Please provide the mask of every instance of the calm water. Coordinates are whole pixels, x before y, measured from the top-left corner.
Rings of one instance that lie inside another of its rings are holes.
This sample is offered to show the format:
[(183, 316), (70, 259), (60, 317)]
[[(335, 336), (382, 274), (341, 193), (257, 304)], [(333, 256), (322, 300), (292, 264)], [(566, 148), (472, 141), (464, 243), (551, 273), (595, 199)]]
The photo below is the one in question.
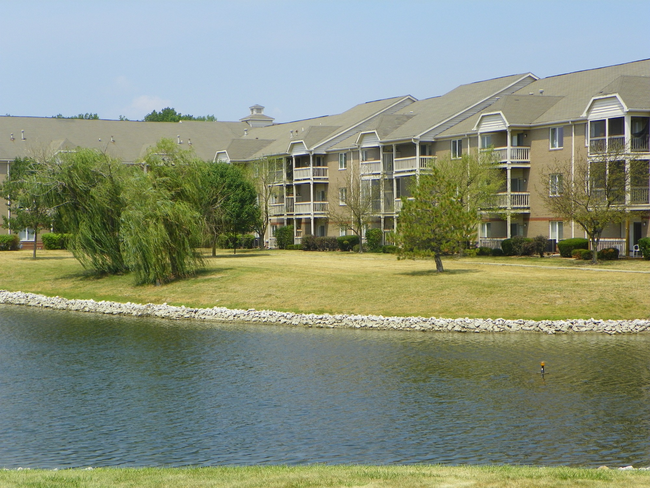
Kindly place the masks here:
[[(550, 336), (529, 334), (505, 335), (419, 333), (306, 329), (237, 325), (217, 326), (200, 323), (118, 318), (0, 306), (0, 468), (35, 467), (228, 465), (322, 463), (398, 463), (580, 465), (650, 465), (650, 335), (623, 337), (592, 335)], [(543, 378), (538, 373), (540, 360), (546, 361), (548, 374)]]

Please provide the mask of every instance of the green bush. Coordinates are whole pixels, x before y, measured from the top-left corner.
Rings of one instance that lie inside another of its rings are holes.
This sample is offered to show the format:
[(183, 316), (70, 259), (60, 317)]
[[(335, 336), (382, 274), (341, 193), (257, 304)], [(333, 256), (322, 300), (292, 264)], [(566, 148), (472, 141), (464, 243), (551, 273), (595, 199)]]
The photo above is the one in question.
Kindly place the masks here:
[(294, 229), (292, 225), (288, 226), (282, 226), (277, 229), (275, 234), (277, 246), (280, 249), (288, 249), (287, 245), (288, 246), (294, 244)]
[(606, 249), (599, 250), (597, 254), (597, 258), (600, 260), (617, 260), (619, 257), (619, 250), (616, 248), (606, 248)]
[(574, 249), (572, 252), (572, 256), (576, 259), (587, 260), (591, 260), (592, 258), (592, 251), (588, 249)]
[(575, 259), (581, 259), (582, 257), (582, 253), (583, 249), (576, 249), (572, 251), (572, 253), (571, 257)]
[(504, 254), (503, 250), (499, 248), (493, 248), (495, 249), (491, 249), (491, 256), (495, 256), (500, 257), (498, 256), (503, 256)]
[(381, 252), (381, 246), (383, 234), (382, 230), (379, 228), (373, 228), (366, 231), (366, 236), (367, 248), (368, 252)]
[(512, 246), (514, 252), (517, 256), (521, 256), (525, 255), (528, 256), (534, 254), (533, 239), (520, 236), (515, 236), (511, 238)]
[(360, 245), (359, 244), (355, 244), (352, 249), (353, 252), (358, 253), (360, 248)]
[(535, 254), (539, 255), (540, 259), (544, 257), (544, 253), (548, 242), (546, 237), (542, 235), (538, 235), (532, 239), (532, 241), (530, 244), (531, 251), (531, 255)]
[(650, 260), (650, 237), (645, 237), (647, 238), (641, 238), (638, 242), (639, 248), (641, 252), (644, 259), (646, 260)]
[(384, 245), (382, 248), (382, 252), (385, 253), (393, 254), (397, 253), (398, 249), (398, 247), (394, 245)]
[(300, 244), (290, 244), (286, 246), (287, 251), (288, 250), (302, 250), (302, 245)]
[(353, 249), (353, 247), (359, 243), (359, 237), (355, 235), (348, 235), (346, 236), (341, 236), (337, 238), (338, 247), (342, 251), (347, 252)]
[(585, 238), (573, 238), (559, 241), (557, 244), (561, 256), (567, 258), (572, 257), (572, 251), (575, 249), (588, 249), (589, 240)]
[(513, 246), (512, 239), (504, 239), (501, 243), (501, 248), (503, 252), (504, 255), (508, 256), (512, 256), (516, 254)]
[(9, 235), (0, 235), (0, 251), (17, 250), (20, 248), (20, 240), (19, 236), (15, 234)]
[(478, 254), (479, 249), (475, 249), (477, 248), (473, 249), (467, 249), (463, 250), (463, 255), (469, 257), (476, 257)]
[(492, 248), (483, 246), (482, 246), (477, 249), (477, 255), (480, 256), (491, 256), (492, 254)]
[(48, 250), (52, 250), (67, 249), (67, 242), (69, 238), (70, 234), (52, 233), (44, 233), (41, 237), (43, 244), (44, 249)]
[(239, 247), (243, 248), (244, 249), (251, 249), (254, 247), (256, 238), (255, 235), (249, 234), (245, 234), (247, 235), (243, 235), (239, 236)]
[(334, 251), (338, 249), (338, 242), (335, 237), (321, 236), (317, 237), (312, 235), (307, 235), (302, 238), (301, 245), (302, 243), (302, 249), (306, 251)]

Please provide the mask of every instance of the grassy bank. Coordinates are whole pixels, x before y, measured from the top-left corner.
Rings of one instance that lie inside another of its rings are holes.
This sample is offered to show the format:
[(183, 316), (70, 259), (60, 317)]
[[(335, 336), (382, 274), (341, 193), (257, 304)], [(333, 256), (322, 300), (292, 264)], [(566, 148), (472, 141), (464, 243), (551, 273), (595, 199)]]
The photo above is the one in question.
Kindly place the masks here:
[(469, 258), (444, 260), (446, 272), (438, 276), (432, 261), (397, 261), (394, 256), (381, 254), (323, 253), (295, 251), (271, 251), (221, 252), (215, 259), (206, 255), (207, 268), (195, 278), (162, 286), (132, 286), (133, 278), (128, 275), (99, 278), (89, 275), (67, 251), (40, 251), (37, 259), (33, 260), (29, 251), (0, 252), (0, 289), (23, 291), (73, 298), (145, 303), (149, 302), (188, 306), (269, 309), (284, 311), (456, 317), (474, 317), (542, 319), (584, 318), (617, 319), (650, 318), (650, 300), (646, 286), (650, 279), (650, 261), (628, 260), (602, 263), (595, 267), (582, 261), (556, 258)]
[(553, 468), (517, 467), (449, 467), (420, 465), (408, 466), (336, 466), (314, 465), (294, 467), (279, 466), (159, 469), (155, 468), (133, 469), (111, 469), (45, 471), (41, 470), (0, 471), (0, 487), (81, 487), (85, 488), (106, 487), (139, 487), (143, 488), (164, 487), (168, 488), (231, 487), (244, 488), (305, 487), (401, 487), (462, 487), (485, 488), (499, 487), (520, 488), (555, 487), (587, 487), (629, 488), (650, 486), (650, 471), (599, 470), (559, 467)]

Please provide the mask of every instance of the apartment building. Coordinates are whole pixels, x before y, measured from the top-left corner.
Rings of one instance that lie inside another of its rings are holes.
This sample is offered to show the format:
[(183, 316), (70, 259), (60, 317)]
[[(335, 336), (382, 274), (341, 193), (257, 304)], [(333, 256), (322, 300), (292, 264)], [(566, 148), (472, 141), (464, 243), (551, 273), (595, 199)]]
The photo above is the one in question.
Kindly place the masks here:
[[(556, 160), (594, 159), (613, 146), (625, 148), (621, 156), (626, 167), (643, 168), (626, 193), (625, 204), (630, 216), (623, 225), (607, 228), (602, 247), (617, 247), (623, 253), (630, 252), (641, 237), (648, 237), (650, 153), (647, 134), (650, 120), (650, 59), (635, 62), (543, 78), (525, 73), (462, 85), (444, 95), (422, 100), (404, 96), (360, 104), (341, 114), (276, 124), (260, 105), (250, 106), (250, 114), (237, 122), (184, 122), (176, 124), (95, 120), (77, 120), (22, 117), (0, 117), (0, 178), (9, 171), (11, 161), (17, 157), (51, 154), (80, 146), (96, 148), (128, 162), (137, 162), (162, 136), (192, 148), (204, 160), (244, 164), (266, 156), (280, 161), (271, 208), (271, 224), (265, 240), (273, 247), (275, 229), (283, 225), (293, 225), (297, 243), (307, 234), (337, 236), (347, 231), (327, 218), (333, 208), (341, 205), (340, 193), (349, 179), (360, 175), (373, 198), (373, 226), (389, 232), (396, 228), (402, 201), (410, 196), (410, 187), (436, 158), (459, 158), (469, 151), (493, 150), (507, 183), (498, 196), (499, 214), (486, 214), (478, 232), (478, 243), (496, 248), (503, 239), (516, 235), (529, 236), (543, 235), (555, 240), (585, 235), (575, 223), (563, 221), (545, 209), (542, 176)], [(28, 230), (20, 236), (29, 241)], [(0, 202), (0, 213), (8, 210)]]

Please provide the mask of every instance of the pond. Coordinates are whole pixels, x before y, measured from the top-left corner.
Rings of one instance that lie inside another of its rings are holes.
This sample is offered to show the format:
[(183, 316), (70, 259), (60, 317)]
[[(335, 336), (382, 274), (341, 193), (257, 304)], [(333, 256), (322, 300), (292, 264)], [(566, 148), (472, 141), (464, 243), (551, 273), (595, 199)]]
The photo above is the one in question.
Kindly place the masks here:
[[(310, 329), (257, 325), (219, 325), (190, 321), (168, 321), (48, 311), (3, 305), (0, 314), (0, 468), (54, 468), (98, 466), (194, 466), (319, 463), (342, 464), (405, 464), (409, 463), (571, 465), (650, 465), (650, 335), (610, 336), (605, 335), (473, 334)], [(547, 375), (539, 374), (540, 361), (545, 361)]]

